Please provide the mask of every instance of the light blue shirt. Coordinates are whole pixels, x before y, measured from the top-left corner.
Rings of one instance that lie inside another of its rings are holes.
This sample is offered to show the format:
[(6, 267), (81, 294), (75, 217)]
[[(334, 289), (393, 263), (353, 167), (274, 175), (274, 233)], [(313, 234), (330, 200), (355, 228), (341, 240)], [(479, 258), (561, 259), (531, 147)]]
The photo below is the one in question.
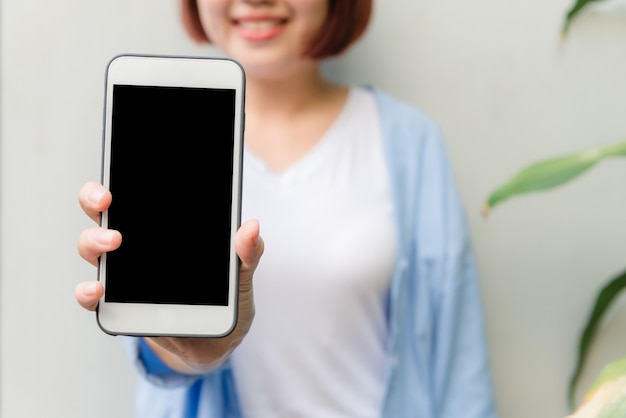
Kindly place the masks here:
[[(466, 217), (439, 127), (429, 118), (413, 106), (402, 102), (375, 88), (368, 87), (375, 96), (379, 109), (386, 154), (392, 185), (392, 197), (396, 214), (398, 256), (391, 284), (388, 319), (389, 333), (387, 356), (390, 371), (381, 418), (497, 418), (485, 333), (482, 303), (476, 263)], [(121, 337), (140, 374), (137, 391), (137, 418), (215, 418), (240, 417), (233, 375), (227, 360), (218, 371), (199, 377), (183, 375), (169, 370), (138, 338)]]

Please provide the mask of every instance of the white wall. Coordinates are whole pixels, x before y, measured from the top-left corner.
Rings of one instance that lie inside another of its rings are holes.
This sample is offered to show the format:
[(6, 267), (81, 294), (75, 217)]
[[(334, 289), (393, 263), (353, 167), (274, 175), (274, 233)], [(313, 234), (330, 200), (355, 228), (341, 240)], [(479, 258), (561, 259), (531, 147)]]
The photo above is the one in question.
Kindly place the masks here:
[[(607, 161), (579, 180), (556, 191), (510, 200), (484, 220), (479, 213), (484, 199), (497, 184), (534, 160), (626, 138), (626, 78), (626, 5), (620, 0), (591, 10), (575, 24), (566, 43), (559, 43), (558, 30), (571, 0), (500, 1), (377, 0), (374, 22), (364, 41), (345, 58), (328, 63), (328, 72), (338, 79), (378, 85), (424, 109), (443, 126), (470, 220), (479, 259), (497, 398), (502, 418), (558, 418), (567, 414), (565, 389), (573, 366), (577, 339), (597, 290), (611, 276), (626, 267), (626, 227), (623, 221), (626, 212), (625, 161)], [(80, 259), (74, 248), (78, 232), (90, 224), (77, 207), (76, 193), (83, 182), (99, 178), (104, 66), (114, 54), (124, 52), (212, 54), (212, 49), (196, 47), (185, 36), (177, 19), (177, 1), (0, 0), (0, 418), (131, 417), (134, 376), (116, 339), (100, 332), (93, 315), (78, 308), (72, 296), (76, 282), (95, 278), (95, 270)], [(626, 306), (620, 302), (601, 331), (584, 384), (588, 384), (603, 363), (626, 354), (622, 331), (626, 325)]]

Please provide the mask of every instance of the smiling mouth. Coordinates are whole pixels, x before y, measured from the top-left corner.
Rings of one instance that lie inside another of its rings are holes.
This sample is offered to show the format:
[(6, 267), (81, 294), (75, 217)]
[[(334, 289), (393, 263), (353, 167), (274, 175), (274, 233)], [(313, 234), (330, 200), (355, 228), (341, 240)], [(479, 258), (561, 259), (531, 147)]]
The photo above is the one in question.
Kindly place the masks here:
[(264, 31), (279, 27), (286, 23), (286, 19), (276, 19), (274, 20), (266, 20), (250, 21), (238, 20), (234, 21), (234, 24), (248, 31)]

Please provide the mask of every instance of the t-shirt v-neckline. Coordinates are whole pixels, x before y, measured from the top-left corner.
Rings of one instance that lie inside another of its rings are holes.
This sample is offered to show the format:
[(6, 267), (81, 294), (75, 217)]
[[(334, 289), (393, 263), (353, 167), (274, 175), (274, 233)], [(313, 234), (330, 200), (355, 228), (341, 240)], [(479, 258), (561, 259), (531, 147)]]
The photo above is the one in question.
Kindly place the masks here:
[(352, 106), (353, 96), (353, 88), (350, 88), (345, 102), (342, 108), (327, 130), (322, 136), (311, 148), (282, 171), (276, 171), (269, 167), (265, 161), (259, 157), (248, 147), (244, 145), (244, 157), (245, 163), (254, 166), (256, 171), (263, 173), (270, 178), (274, 178), (278, 182), (292, 183), (302, 176), (308, 176), (315, 172), (324, 161), (317, 157), (326, 153), (326, 149), (333, 146), (341, 137), (335, 133), (343, 126), (342, 121), (347, 118), (349, 110)]

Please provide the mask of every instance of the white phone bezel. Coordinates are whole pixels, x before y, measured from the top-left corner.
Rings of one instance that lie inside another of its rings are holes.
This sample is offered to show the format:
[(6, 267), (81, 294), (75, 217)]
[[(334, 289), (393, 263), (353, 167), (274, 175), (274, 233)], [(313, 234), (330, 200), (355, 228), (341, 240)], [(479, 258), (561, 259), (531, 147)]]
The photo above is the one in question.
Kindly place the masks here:
[[(236, 327), (239, 277), (239, 260), (234, 249), (234, 236), (241, 223), (241, 181), (244, 121), (245, 73), (240, 64), (233, 60), (224, 58), (216, 58), (127, 54), (115, 56), (109, 63), (106, 70), (102, 168), (102, 184), (109, 188), (110, 145), (111, 141), (112, 92), (114, 84), (181, 87), (220, 88), (234, 89), (236, 93), (235, 131), (233, 172), (236, 177), (233, 182), (230, 249), (231, 261), (229, 268), (228, 306), (121, 303), (106, 302), (103, 294), (97, 309), (97, 323), (104, 332), (112, 335), (206, 337), (219, 337), (229, 334)], [(98, 268), (98, 278), (106, 289), (106, 252), (101, 256)], [(101, 226), (106, 228), (108, 224), (107, 210), (101, 215)]]

